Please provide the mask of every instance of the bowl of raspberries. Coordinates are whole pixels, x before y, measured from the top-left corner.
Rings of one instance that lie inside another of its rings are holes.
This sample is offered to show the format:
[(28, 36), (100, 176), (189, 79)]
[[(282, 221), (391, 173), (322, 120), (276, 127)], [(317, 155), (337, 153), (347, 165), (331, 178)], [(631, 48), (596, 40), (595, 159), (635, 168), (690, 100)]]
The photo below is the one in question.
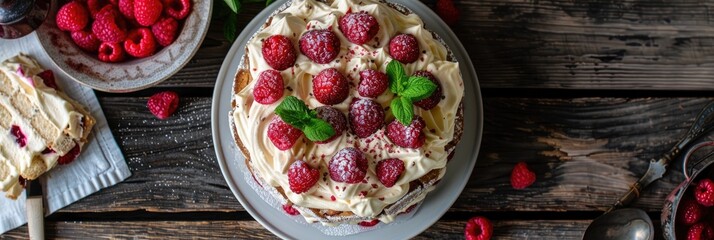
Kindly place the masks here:
[(130, 92), (147, 88), (167, 79), (181, 69), (193, 56), (200, 46), (208, 30), (213, 1), (183, 0), (60, 0), (55, 2), (46, 23), (37, 30), (37, 38), (57, 67), (79, 82), (97, 90), (109, 92)]

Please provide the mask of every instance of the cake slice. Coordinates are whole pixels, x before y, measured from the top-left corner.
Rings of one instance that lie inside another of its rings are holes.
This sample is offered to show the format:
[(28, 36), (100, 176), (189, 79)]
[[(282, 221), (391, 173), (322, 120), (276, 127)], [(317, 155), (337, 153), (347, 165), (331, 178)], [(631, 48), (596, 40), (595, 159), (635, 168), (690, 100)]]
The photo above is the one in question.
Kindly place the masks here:
[(78, 156), (90, 133), (95, 121), (84, 106), (71, 99), (60, 90), (55, 83), (52, 72), (43, 70), (36, 61), (25, 55), (21, 54), (4, 61), (0, 64), (0, 189), (6, 193), (6, 197), (16, 199), (23, 190), (24, 180), (34, 180), (58, 164), (68, 164)]

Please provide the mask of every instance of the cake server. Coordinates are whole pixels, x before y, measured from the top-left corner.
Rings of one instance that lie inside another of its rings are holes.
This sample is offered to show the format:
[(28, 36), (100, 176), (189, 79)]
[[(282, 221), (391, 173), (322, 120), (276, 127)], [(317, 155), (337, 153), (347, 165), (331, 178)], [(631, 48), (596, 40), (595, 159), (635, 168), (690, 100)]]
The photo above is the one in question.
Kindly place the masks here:
[(26, 187), (26, 208), (28, 224), (28, 229), (29, 235), (31, 240), (44, 240), (44, 217), (43, 194), (42, 186), (39, 179), (33, 180), (27, 180)]

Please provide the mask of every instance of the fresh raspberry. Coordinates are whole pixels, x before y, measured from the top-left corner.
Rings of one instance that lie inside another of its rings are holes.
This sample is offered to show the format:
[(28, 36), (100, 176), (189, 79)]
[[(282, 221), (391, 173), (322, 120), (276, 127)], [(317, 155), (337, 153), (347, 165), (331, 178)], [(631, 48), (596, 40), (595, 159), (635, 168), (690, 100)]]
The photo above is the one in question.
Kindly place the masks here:
[(698, 223), (690, 227), (687, 235), (687, 239), (690, 240), (710, 240), (714, 239), (714, 228), (706, 223)]
[(282, 207), (285, 212), (289, 215), (295, 216), (296, 215), (300, 214), (298, 210), (293, 207), (292, 204), (291, 204), (287, 203), (289, 204), (284, 204)]
[(700, 206), (696, 201), (692, 199), (687, 198), (682, 200), (677, 211), (677, 222), (689, 226), (694, 224), (700, 221), (704, 214), (704, 207)]
[(443, 96), (443, 91), (441, 86), (440, 81), (438, 81), (434, 75), (427, 71), (418, 71), (413, 74), (416, 76), (425, 77), (437, 85), (437, 89), (429, 97), (413, 103), (423, 109), (429, 110), (435, 107), (441, 100)]
[(376, 174), (380, 182), (386, 187), (392, 187), (396, 182), (405, 169), (404, 163), (402, 160), (395, 158), (387, 159), (378, 162), (376, 168)]
[(704, 179), (699, 182), (699, 183), (696, 188), (694, 195), (699, 204), (704, 205), (702, 206), (709, 207), (714, 206), (714, 182), (710, 179)]
[(303, 134), (300, 130), (290, 125), (285, 122), (279, 117), (275, 117), (271, 122), (268, 127), (268, 137), (275, 146), (280, 150), (287, 150), (291, 148)]
[(10, 131), (10, 132), (15, 138), (16, 143), (21, 147), (19, 148), (25, 147), (27, 142), (27, 138), (20, 128), (20, 127), (16, 125), (12, 125)]
[(256, 102), (263, 104), (270, 104), (274, 103), (283, 97), (284, 91), (284, 81), (280, 73), (280, 72), (271, 69), (262, 71), (255, 86), (253, 91), (253, 95)]
[(358, 44), (364, 44), (376, 36), (380, 28), (378, 23), (376, 19), (365, 11), (354, 13), (348, 13), (339, 20), (339, 29), (348, 40), (353, 43)]
[(362, 221), (358, 223), (359, 226), (366, 227), (372, 227), (378, 224), (381, 221), (378, 219), (374, 219), (370, 221)]
[(160, 45), (165, 47), (173, 43), (177, 37), (179, 28), (178, 23), (175, 19), (168, 17), (164, 17), (159, 19), (155, 24), (151, 26), (151, 30), (157, 41)]
[(157, 44), (151, 32), (148, 28), (137, 28), (130, 31), (124, 44), (124, 48), (127, 53), (132, 56), (139, 58), (147, 57), (153, 55), (157, 48)]
[(536, 176), (534, 172), (528, 167), (527, 163), (523, 162), (518, 162), (520, 163), (516, 164), (512, 171), (510, 179), (512, 187), (515, 189), (524, 189), (533, 184), (536, 180)]
[(48, 147), (47, 147), (40, 153), (44, 155), (45, 154), (55, 153), (56, 152), (52, 149)]
[(401, 62), (406, 64), (415, 62), (419, 58), (420, 54), (419, 44), (414, 36), (410, 34), (400, 34), (391, 39), (389, 45), (389, 52), (392, 57), (397, 60)]
[(92, 31), (100, 41), (110, 43), (117, 43), (122, 41), (125, 39), (127, 30), (125, 21), (123, 17), (121, 17), (119, 13), (113, 6), (109, 5), (105, 7), (95, 15), (96, 18), (92, 25)]
[(310, 30), (302, 35), (299, 41), (299, 47), (302, 53), (305, 55), (315, 63), (324, 64), (328, 63), (335, 59), (339, 53), (341, 44), (339, 39), (331, 30)]
[(134, 16), (137, 22), (138, 23), (143, 26), (150, 26), (156, 22), (161, 16), (163, 10), (163, 6), (161, 0), (134, 0)]
[(104, 8), (108, 5), (111, 4), (106, 0), (87, 0), (87, 8), (89, 11), (92, 17), (94, 18), (98, 17), (96, 15)]
[(56, 83), (55, 77), (53, 71), (51, 70), (45, 70), (45, 71), (38, 73), (37, 76), (40, 77), (45, 85), (56, 90), (58, 90), (58, 86)]
[(74, 161), (79, 155), (81, 149), (80, 148), (79, 144), (75, 144), (75, 146), (68, 152), (64, 155), (59, 157), (57, 161), (59, 163), (57, 164), (63, 165), (68, 164)]
[(56, 16), (56, 23), (59, 29), (66, 31), (77, 31), (81, 30), (88, 24), (89, 20), (89, 14), (86, 8), (79, 2), (75, 1), (71, 1), (60, 8)]
[(436, 11), (438, 15), (442, 18), (443, 21), (449, 25), (453, 25), (457, 23), (459, 18), (459, 11), (456, 7), (452, 0), (438, 0), (436, 4)]
[(365, 138), (376, 132), (383, 125), (385, 116), (384, 110), (380, 104), (370, 99), (356, 99), (350, 104), (349, 115), (350, 125), (355, 135), (361, 138)]
[(165, 13), (169, 16), (175, 19), (180, 20), (186, 18), (189, 14), (191, 10), (191, 1), (189, 0), (163, 0), (163, 5), (165, 9)]
[(289, 184), (290, 190), (297, 194), (299, 194), (308, 191), (312, 186), (316, 184), (320, 178), (320, 173), (318, 169), (311, 168), (308, 164), (301, 160), (296, 160), (290, 167), (288, 171)]
[(360, 72), (360, 82), (358, 87), (358, 91), (361, 96), (365, 97), (376, 98), (384, 92), (388, 87), (389, 83), (387, 75), (381, 72), (372, 69), (368, 69)]
[(464, 232), (466, 240), (486, 240), (491, 239), (493, 232), (493, 226), (490, 220), (484, 217), (479, 216), (471, 218), (467, 222), (465, 228), (465, 232)]
[(149, 108), (150, 112), (158, 118), (163, 120), (168, 118), (177, 110), (179, 103), (179, 97), (177, 93), (172, 91), (165, 91), (154, 94), (150, 97), (147, 103), (147, 107)]
[(297, 57), (295, 50), (291, 41), (288, 37), (281, 35), (272, 35), (264, 40), (262, 43), (262, 51), (264, 58), (268, 65), (277, 70), (281, 71), (289, 68), (294, 65)]
[(88, 52), (93, 53), (97, 52), (101, 43), (94, 33), (89, 31), (81, 30), (77, 31), (71, 33), (71, 37), (74, 43), (82, 49)]
[(329, 105), (339, 104), (347, 98), (349, 93), (349, 84), (347, 79), (335, 68), (329, 68), (321, 71), (312, 79), (312, 88), (315, 98), (321, 103)]
[(424, 144), (425, 140), (425, 136), (422, 130), (426, 125), (423, 119), (419, 116), (415, 116), (409, 126), (404, 125), (396, 119), (391, 122), (387, 127), (386, 132), (388, 138), (396, 145), (405, 148), (410, 148), (415, 149), (420, 147)]
[(135, 20), (134, 13), (134, 0), (118, 0), (118, 2), (117, 6), (120, 12), (127, 20), (131, 20), (131, 21)]
[(347, 122), (346, 118), (344, 114), (338, 110), (332, 107), (328, 106), (322, 106), (315, 109), (319, 118), (329, 123), (335, 131), (335, 135), (324, 141), (315, 142), (319, 144), (328, 143), (341, 136), (343, 132), (347, 129)]
[(331, 159), (328, 166), (330, 177), (333, 180), (337, 182), (352, 183), (352, 184), (359, 183), (365, 178), (368, 167), (368, 162), (363, 153), (356, 148), (348, 147), (337, 152)]
[(121, 43), (111, 43), (105, 42), (100, 45), (99, 50), (98, 56), (99, 60), (103, 61), (104, 62), (119, 62), (123, 60), (124, 58), (124, 51), (120, 44)]

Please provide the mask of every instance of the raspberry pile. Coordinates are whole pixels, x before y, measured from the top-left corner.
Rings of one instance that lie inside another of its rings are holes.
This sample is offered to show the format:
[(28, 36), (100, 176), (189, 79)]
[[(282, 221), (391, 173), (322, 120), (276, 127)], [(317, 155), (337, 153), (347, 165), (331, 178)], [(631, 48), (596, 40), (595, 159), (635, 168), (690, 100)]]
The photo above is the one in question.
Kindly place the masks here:
[(686, 192), (677, 209), (677, 214), (676, 219), (678, 236), (691, 240), (706, 239), (714, 239), (714, 181), (709, 178), (705, 178), (697, 182), (693, 182), (692, 185), (693, 190)]
[(152, 55), (175, 41), (179, 33), (182, 22), (189, 14), (191, 10), (191, 0), (88, 0), (84, 1), (74, 0), (66, 3), (59, 10), (55, 19), (58, 28), (69, 33), (71, 38), (77, 46), (88, 53), (95, 54), (99, 60), (106, 62), (120, 62), (134, 58), (144, 58)]

